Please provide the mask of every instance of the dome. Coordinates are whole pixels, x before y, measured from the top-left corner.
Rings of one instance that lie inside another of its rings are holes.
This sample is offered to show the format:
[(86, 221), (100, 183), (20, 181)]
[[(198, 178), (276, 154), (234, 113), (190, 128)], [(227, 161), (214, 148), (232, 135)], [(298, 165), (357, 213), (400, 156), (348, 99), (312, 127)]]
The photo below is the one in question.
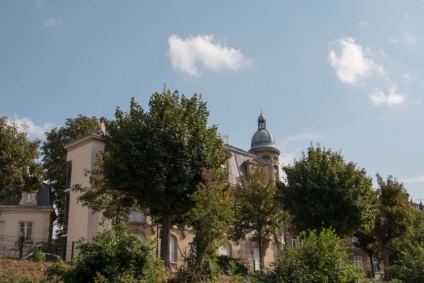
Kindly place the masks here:
[(275, 141), (274, 137), (271, 132), (269, 132), (266, 128), (266, 120), (262, 114), (262, 112), (258, 118), (258, 129), (253, 136), (251, 140), (251, 150), (265, 149), (270, 150), (268, 149), (279, 151), (276, 147), (275, 145)]

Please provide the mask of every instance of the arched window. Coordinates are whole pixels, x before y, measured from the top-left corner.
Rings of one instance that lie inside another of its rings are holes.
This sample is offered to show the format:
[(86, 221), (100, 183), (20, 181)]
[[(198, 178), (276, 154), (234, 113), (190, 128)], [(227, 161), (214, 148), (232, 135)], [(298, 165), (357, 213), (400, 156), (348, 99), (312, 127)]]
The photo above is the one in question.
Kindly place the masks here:
[(172, 263), (176, 263), (177, 261), (177, 244), (176, 239), (175, 237), (171, 235), (169, 240), (170, 256), (170, 262)]

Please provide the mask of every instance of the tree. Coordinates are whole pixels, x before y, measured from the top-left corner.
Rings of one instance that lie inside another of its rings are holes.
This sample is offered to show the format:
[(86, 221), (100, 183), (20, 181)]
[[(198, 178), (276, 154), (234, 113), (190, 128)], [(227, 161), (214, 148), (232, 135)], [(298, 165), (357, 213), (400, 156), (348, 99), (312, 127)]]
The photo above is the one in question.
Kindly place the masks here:
[(234, 219), (233, 200), (229, 184), (225, 184), (225, 175), (218, 170), (204, 169), (202, 171), (203, 180), (197, 191), (193, 193), (192, 198), (195, 205), (188, 213), (185, 217), (185, 219), (196, 236), (191, 244), (191, 249), (186, 260), (186, 264), (179, 269), (177, 277), (178, 282), (217, 282), (218, 276), (221, 272), (216, 254), (220, 246), (226, 243), (227, 239), (225, 235), (225, 230)]
[(151, 96), (149, 103), (149, 111), (145, 112), (139, 104), (132, 98), (130, 110), (127, 114), (118, 108), (115, 114), (115, 119), (106, 123), (107, 131), (105, 138), (104, 171), (107, 179), (113, 188), (130, 194), (135, 197), (141, 206), (148, 209), (152, 216), (161, 216), (161, 238), (160, 253), (167, 267), (170, 267), (169, 250), (169, 241), (170, 231), (174, 216), (183, 215), (192, 208), (194, 204), (191, 196), (198, 188), (202, 173), (202, 168), (219, 168), (224, 161), (221, 139), (217, 136), (217, 127), (207, 127), (208, 110), (205, 104), (197, 94), (190, 98), (165, 90), (161, 93), (156, 93)]
[(348, 261), (347, 247), (339, 246), (340, 239), (333, 230), (328, 230), (324, 228), (318, 233), (315, 229), (307, 233), (303, 232), (299, 235), (294, 248), (290, 248), (281, 253), (276, 263), (273, 271), (266, 275), (262, 282), (285, 283), (297, 282), (298, 283), (307, 283), (311, 282), (320, 283), (332, 283), (355, 282), (364, 277), (363, 271)]
[(76, 119), (68, 118), (66, 121), (65, 126), (59, 128), (55, 128), (46, 133), (46, 139), (41, 147), (43, 155), (43, 165), (47, 179), (51, 185), (51, 201), (55, 206), (57, 213), (51, 216), (51, 220), (52, 224), (57, 218), (57, 225), (62, 229), (66, 223), (65, 214), (66, 207), (65, 198), (65, 191), (67, 188), (67, 181), (68, 171), (66, 158), (67, 153), (64, 147), (66, 144), (80, 137), (94, 132), (99, 131), (99, 120), (95, 117), (90, 118), (79, 114)]
[(279, 182), (277, 186), (283, 206), (291, 216), (291, 225), (296, 233), (310, 229), (333, 228), (338, 236), (350, 235), (372, 222), (372, 213), (371, 206), (373, 194), (371, 189), (372, 181), (366, 174), (365, 169), (358, 169), (354, 163), (350, 162), (346, 164), (341, 154), (318, 146), (316, 148), (311, 145), (306, 156), (304, 153), (300, 160), (296, 160), (292, 166), (284, 166), (283, 169), (287, 176), (286, 183)]
[(390, 272), (392, 277), (401, 280), (406, 283), (417, 283), (424, 282), (424, 212), (413, 209), (414, 217), (413, 230), (407, 243), (401, 246), (395, 251), (393, 252), (392, 261), (390, 265)]
[(377, 191), (376, 214), (375, 219), (374, 234), (379, 245), (384, 265), (385, 280), (391, 280), (390, 268), (391, 258), (395, 249), (406, 243), (407, 237), (411, 232), (413, 220), (413, 212), (408, 199), (408, 195), (401, 182), (400, 183), (390, 175), (385, 182), (378, 173), (377, 178), (379, 188)]
[(135, 205), (133, 197), (129, 193), (116, 190), (110, 187), (104, 175), (103, 169), (103, 159), (99, 153), (94, 169), (90, 170), (86, 170), (86, 175), (89, 175), (90, 183), (91, 187), (83, 187), (80, 185), (75, 185), (72, 189), (82, 194), (76, 200), (82, 205), (88, 207), (94, 211), (102, 213), (102, 221), (111, 220), (113, 226), (127, 219), (131, 208)]
[(26, 132), (20, 131), (17, 125), (6, 118), (8, 117), (0, 117), (0, 200), (8, 197), (15, 196), (23, 192), (32, 192), (41, 188), (43, 175), (42, 165), (37, 162), (39, 155), (38, 149), (40, 142), (39, 140), (31, 141), (28, 138)]
[(119, 224), (94, 236), (91, 242), (80, 241), (79, 246), (80, 252), (77, 259), (75, 268), (62, 270), (60, 263), (46, 271), (50, 278), (54, 278), (58, 275), (66, 283), (80, 283), (100, 282), (104, 283), (115, 282), (125, 282), (156, 283), (165, 282), (166, 274), (162, 261), (156, 258), (154, 254), (154, 243), (142, 240), (136, 235), (127, 233), (127, 228), (124, 224)]
[(264, 244), (267, 244), (273, 234), (278, 242), (280, 237), (283, 219), (284, 217), (281, 205), (276, 199), (275, 194), (275, 186), (273, 180), (266, 181), (265, 173), (258, 167), (253, 169), (244, 176), (240, 177), (240, 182), (238, 186), (234, 191), (234, 196), (236, 204), (236, 211), (234, 227), (234, 232), (232, 236), (235, 240), (239, 240), (249, 233), (254, 231), (253, 240), (257, 241), (259, 248), (261, 272), (264, 264), (263, 258), (265, 253)]

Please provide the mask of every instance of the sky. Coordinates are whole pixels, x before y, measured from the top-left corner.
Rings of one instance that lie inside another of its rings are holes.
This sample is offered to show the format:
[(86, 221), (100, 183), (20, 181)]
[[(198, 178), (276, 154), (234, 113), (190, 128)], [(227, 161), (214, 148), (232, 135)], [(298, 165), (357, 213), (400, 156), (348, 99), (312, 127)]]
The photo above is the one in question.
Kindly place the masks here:
[(79, 114), (112, 119), (117, 106), (126, 111), (133, 96), (146, 110), (151, 93), (162, 92), (165, 83), (167, 89), (177, 90), (189, 97), (195, 93), (200, 94), (208, 106), (210, 125), (217, 125), (220, 133), (228, 136), (230, 145), (249, 150), (251, 138), (257, 129), (257, 118), (262, 112), (281, 152), (280, 159), (282, 165), (291, 165), (313, 143), (341, 153), (346, 162), (353, 162), (375, 180), (377, 172), (384, 178), (391, 175), (401, 181), (414, 200), (424, 200), (424, 28), (424, 1), (395, 0), (321, 1), (263, 1), (236, 0), (230, 1), (107, 1), (52, 1), (46, 0), (20, 1), (0, 0), (0, 116), (6, 116), (20, 125), (25, 124), (30, 138), (44, 139), (44, 132), (64, 125), (66, 118), (75, 118)]

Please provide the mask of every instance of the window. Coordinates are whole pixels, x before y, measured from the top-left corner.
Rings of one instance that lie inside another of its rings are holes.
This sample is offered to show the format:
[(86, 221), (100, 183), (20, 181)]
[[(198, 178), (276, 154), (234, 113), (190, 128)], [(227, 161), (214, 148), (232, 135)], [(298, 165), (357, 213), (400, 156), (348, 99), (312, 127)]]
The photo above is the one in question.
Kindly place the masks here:
[(33, 194), (29, 193), (27, 193), (25, 197), (25, 199), (27, 203), (31, 203), (33, 200)]
[(260, 257), (259, 248), (254, 248), (253, 252), (254, 266), (254, 271), (259, 271), (261, 270), (260, 261)]
[(0, 237), (1, 239), (4, 235), (5, 222), (4, 221), (0, 221)]
[(177, 261), (177, 246), (175, 237), (171, 236), (170, 237), (169, 241), (170, 255), (170, 262), (172, 263), (176, 263)]
[(373, 259), (373, 268), (375, 273), (379, 273), (380, 271), (379, 263), (378, 259), (374, 258)]
[(68, 162), (67, 160), (66, 176), (66, 189), (69, 189), (71, 187), (71, 183), (72, 167), (72, 160), (69, 160)]
[(279, 180), (278, 175), (278, 167), (276, 166), (274, 166), (273, 169), (274, 180), (276, 181)]
[(363, 269), (362, 256), (354, 256), (354, 265), (355, 265), (361, 268), (362, 269)]
[(32, 222), (21, 222), (20, 225), (20, 231), (19, 236), (21, 236), (23, 235), (27, 241), (31, 240), (32, 238)]
[(230, 243), (229, 245), (228, 243), (224, 245), (219, 248), (219, 255), (226, 256), (230, 257), (231, 255), (231, 248)]

